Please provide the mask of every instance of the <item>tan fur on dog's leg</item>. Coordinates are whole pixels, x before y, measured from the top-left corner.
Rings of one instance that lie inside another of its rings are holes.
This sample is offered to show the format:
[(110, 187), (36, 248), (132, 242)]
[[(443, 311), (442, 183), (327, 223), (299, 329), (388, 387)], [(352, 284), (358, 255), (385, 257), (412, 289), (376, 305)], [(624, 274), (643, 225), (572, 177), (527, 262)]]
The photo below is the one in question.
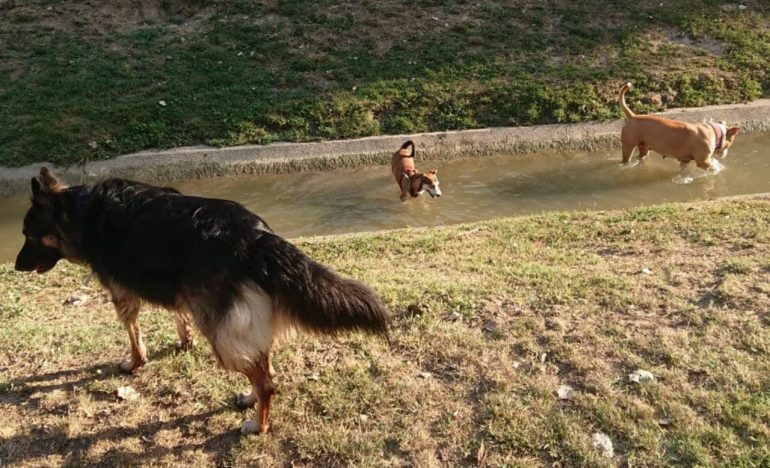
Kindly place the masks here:
[(125, 372), (130, 373), (147, 363), (146, 349), (144, 345), (138, 321), (138, 314), (141, 302), (138, 297), (131, 294), (120, 291), (113, 291), (113, 303), (119, 318), (128, 332), (131, 349), (131, 358), (123, 361), (120, 365), (120, 369)]
[(638, 158), (640, 163), (643, 162), (644, 158), (649, 154), (650, 148), (645, 144), (639, 144), (638, 146), (637, 144), (638, 154)]
[(251, 391), (247, 392), (243, 392), (237, 397), (236, 405), (242, 409), (253, 408), (258, 401), (261, 388), (257, 380), (257, 372), (253, 369), (262, 365), (266, 365), (267, 369), (267, 375), (271, 378), (275, 376), (275, 371), (272, 365), (272, 362), (268, 351), (266, 358), (257, 361), (260, 361), (242, 372), (249, 378), (252, 385)]
[(636, 147), (636, 145), (623, 142), (622, 145), (622, 164), (628, 164), (630, 160), (634, 150)]
[(186, 310), (177, 310), (175, 313), (175, 321), (178, 338), (177, 345), (177, 349), (185, 351), (188, 351), (193, 348), (195, 343), (191, 323), (191, 318), (189, 312)]
[[(269, 427), (269, 414), (275, 390), (269, 371), (270, 364), (266, 355), (262, 355), (252, 366), (242, 372), (249, 378), (252, 385), (252, 392), (248, 395), (258, 402), (256, 427), (255, 429), (257, 433), (263, 433), (267, 431)], [(248, 428), (253, 426), (248, 424), (243, 427)], [(251, 432), (248, 430), (242, 430), (242, 432)], [(253, 405), (255, 401), (248, 401)]]

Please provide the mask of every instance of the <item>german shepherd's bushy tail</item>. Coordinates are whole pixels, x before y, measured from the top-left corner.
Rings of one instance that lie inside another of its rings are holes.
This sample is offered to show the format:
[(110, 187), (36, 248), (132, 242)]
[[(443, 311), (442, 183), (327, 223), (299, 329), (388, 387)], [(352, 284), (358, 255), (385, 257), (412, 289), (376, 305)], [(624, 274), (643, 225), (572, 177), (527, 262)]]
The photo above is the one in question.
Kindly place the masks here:
[(344, 278), (321, 264), (312, 260), (292, 244), (275, 235), (266, 233), (262, 236), (260, 249), (261, 263), (266, 267), (259, 275), (258, 281), (275, 300), (279, 313), (286, 314), (291, 321), (300, 328), (317, 333), (334, 335), (342, 331), (357, 330), (386, 335), (390, 318), (389, 313), (379, 297), (371, 288), (356, 280)]
[(619, 103), (624, 113), (629, 120), (635, 117), (634, 113), (627, 105), (625, 101), (625, 96), (626, 92), (632, 88), (631, 82), (627, 82), (620, 88), (618, 98)]

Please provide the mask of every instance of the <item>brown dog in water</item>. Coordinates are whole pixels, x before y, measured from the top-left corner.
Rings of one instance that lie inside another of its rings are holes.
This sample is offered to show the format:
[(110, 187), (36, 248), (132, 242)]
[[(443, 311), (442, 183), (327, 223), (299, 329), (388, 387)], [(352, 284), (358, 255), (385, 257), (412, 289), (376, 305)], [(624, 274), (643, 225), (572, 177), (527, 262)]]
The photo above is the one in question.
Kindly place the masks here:
[(712, 169), (712, 157), (722, 158), (727, 156), (727, 153), (739, 131), (739, 127), (726, 128), (724, 122), (689, 123), (648, 115), (635, 115), (625, 103), (625, 94), (631, 87), (631, 83), (626, 83), (620, 88), (618, 97), (619, 103), (628, 120), (621, 131), (622, 155), (622, 164), (628, 163), (635, 147), (639, 149), (639, 158), (640, 162), (652, 150), (666, 157), (672, 157), (679, 160), (681, 170), (685, 170), (690, 161), (695, 161), (698, 167), (705, 170)]
[(415, 198), (427, 190), (428, 194), (433, 198), (440, 197), (442, 193), (439, 187), (439, 181), (437, 177), (437, 170), (432, 170), (426, 173), (422, 173), (416, 170), (414, 162), (414, 158), (416, 154), (415, 146), (412, 140), (407, 140), (392, 157), (391, 164), (392, 172), (401, 191), (400, 198), (402, 202), (407, 200), (408, 194)]

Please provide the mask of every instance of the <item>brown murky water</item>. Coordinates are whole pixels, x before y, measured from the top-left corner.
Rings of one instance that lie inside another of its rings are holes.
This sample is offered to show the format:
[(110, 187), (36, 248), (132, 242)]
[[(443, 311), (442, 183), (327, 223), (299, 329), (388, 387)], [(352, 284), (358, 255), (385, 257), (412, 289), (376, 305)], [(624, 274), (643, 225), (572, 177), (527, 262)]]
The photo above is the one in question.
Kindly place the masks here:
[[(427, 194), (405, 203), (399, 201), (397, 187), (389, 172), (389, 166), (327, 172), (199, 180), (172, 184), (185, 193), (237, 200), (261, 216), (280, 234), (286, 237), (308, 236), (420, 226), (437, 226), (554, 210), (601, 210), (625, 208), (669, 202), (680, 202), (770, 191), (770, 134), (740, 135), (728, 157), (722, 161), (723, 169), (720, 173), (696, 178), (687, 185), (678, 180), (678, 163), (651, 153), (644, 164), (634, 167), (619, 167), (620, 152), (539, 154), (523, 156), (504, 156), (435, 163), (418, 161), (417, 166), (422, 170), (437, 168), (444, 196), (431, 200)], [(0, 200), (0, 261), (11, 261), (22, 244), (21, 226), (23, 215), (29, 204), (28, 196)], [(699, 171), (692, 167), (692, 173), (697, 176)]]

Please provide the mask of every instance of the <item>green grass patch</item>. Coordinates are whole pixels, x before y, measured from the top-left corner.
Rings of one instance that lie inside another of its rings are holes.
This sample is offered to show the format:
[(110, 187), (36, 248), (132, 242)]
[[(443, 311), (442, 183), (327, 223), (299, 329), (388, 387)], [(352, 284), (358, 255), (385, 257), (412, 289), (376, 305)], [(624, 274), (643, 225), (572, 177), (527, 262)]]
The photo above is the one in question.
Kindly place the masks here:
[[(248, 384), (242, 376), (221, 371), (205, 342), (187, 354), (174, 351), (174, 326), (170, 316), (147, 305), (140, 318), (151, 362), (133, 377), (119, 374), (117, 364), (128, 351), (127, 340), (104, 293), (96, 284), (82, 285), (87, 271), (64, 263), (46, 275), (13, 272), (10, 264), (0, 266), (3, 296), (0, 333), (0, 454), (10, 466), (129, 464), (162, 466), (195, 465), (473, 465), (481, 455), (490, 466), (535, 465), (597, 466), (618, 465), (703, 465), (764, 466), (770, 459), (770, 328), (770, 288), (767, 282), (770, 260), (770, 206), (765, 197), (681, 205), (664, 205), (621, 212), (548, 214), (435, 229), (416, 229), (295, 241), (309, 255), (375, 287), (395, 313), (390, 343), (356, 334), (336, 339), (303, 336), (279, 346), (274, 361), (278, 374), (271, 429), (268, 435), (241, 437), (237, 430), (248, 415), (236, 410), (233, 396)], [(606, 433), (614, 443), (615, 457), (607, 460), (590, 443), (594, 432)], [(641, 385), (629, 382), (628, 373), (640, 368), (653, 372), (655, 380)], [(128, 384), (141, 395), (137, 401), (118, 401), (114, 391)], [(574, 387), (575, 398), (560, 401), (554, 393), (561, 384)], [(714, 242), (702, 243), (695, 234), (706, 229)]]
[(614, 97), (620, 84), (630, 79), (636, 85), (629, 98), (635, 111), (646, 112), (672, 107), (742, 102), (770, 93), (770, 9), (764, 1), (743, 2), (747, 9), (715, 1), (691, 0), (662, 4), (658, 1), (517, 2), (456, 0), (445, 2), (364, 1), (360, 2), (304, 1), (262, 2), (199, 0), (184, 3), (149, 1), (131, 9), (111, 0), (95, 6), (69, 2), (47, 3), (13, 2), (3, 10), (0, 31), (0, 165), (15, 166), (45, 160), (63, 164), (103, 159), (138, 150), (195, 144), (230, 145), (359, 137), (371, 135), (604, 119), (620, 116)]

